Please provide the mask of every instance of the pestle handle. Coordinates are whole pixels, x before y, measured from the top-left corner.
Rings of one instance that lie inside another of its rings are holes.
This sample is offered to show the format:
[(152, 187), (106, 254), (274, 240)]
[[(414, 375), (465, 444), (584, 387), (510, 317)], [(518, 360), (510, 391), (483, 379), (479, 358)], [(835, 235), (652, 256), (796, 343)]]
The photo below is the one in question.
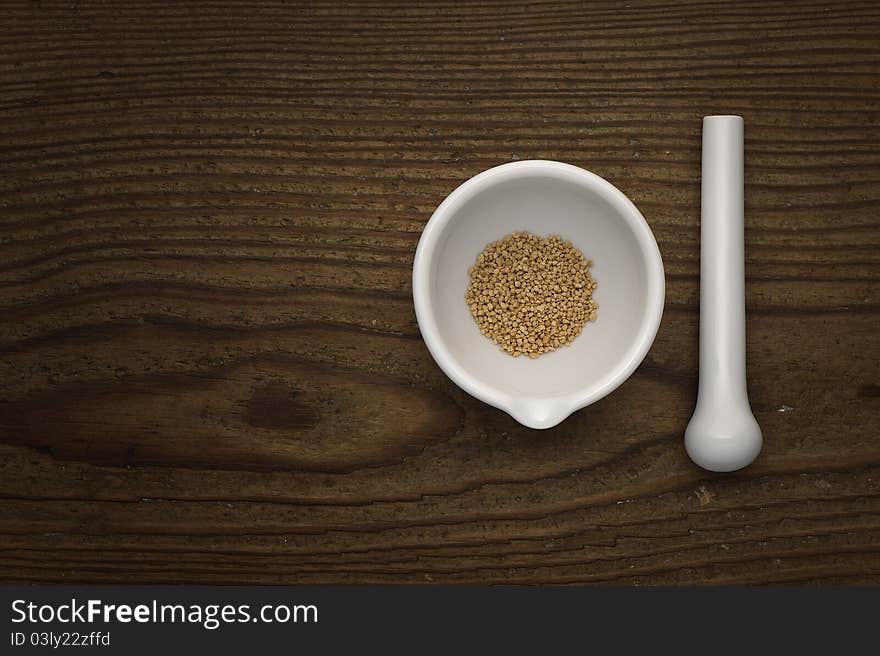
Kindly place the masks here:
[(700, 388), (713, 393), (736, 397), (741, 400), (746, 398), (745, 356), (744, 220), (744, 143), (743, 120), (737, 116), (708, 116), (703, 119), (701, 215), (700, 303)]

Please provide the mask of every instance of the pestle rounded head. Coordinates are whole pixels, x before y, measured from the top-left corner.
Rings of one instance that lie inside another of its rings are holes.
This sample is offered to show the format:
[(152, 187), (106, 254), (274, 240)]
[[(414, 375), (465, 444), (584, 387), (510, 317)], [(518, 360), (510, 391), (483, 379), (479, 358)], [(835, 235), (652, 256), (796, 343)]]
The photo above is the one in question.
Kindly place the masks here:
[(687, 453), (694, 463), (707, 470), (718, 472), (731, 472), (748, 466), (757, 456), (761, 450), (763, 440), (761, 431), (756, 420), (749, 410), (736, 413), (725, 412), (717, 413), (703, 411), (698, 407), (685, 432), (685, 445)]

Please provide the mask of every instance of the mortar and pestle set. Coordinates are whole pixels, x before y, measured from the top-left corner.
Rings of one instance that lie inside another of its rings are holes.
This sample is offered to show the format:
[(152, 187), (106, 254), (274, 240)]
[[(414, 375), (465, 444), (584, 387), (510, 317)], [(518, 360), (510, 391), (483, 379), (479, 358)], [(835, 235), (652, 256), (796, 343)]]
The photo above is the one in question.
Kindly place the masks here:
[[(621, 191), (599, 176), (571, 165), (541, 159), (508, 163), (480, 173), (459, 186), (439, 205), (424, 229), (417, 248), (413, 270), (413, 297), (420, 331), (433, 358), (449, 378), (469, 394), (510, 414), (518, 422), (534, 430), (554, 427), (576, 411), (608, 395), (629, 378), (648, 353), (658, 331), (665, 301), (665, 282), (662, 258), (651, 229), (638, 209)], [(710, 471), (731, 472), (749, 465), (760, 452), (763, 437), (747, 401), (745, 353), (743, 119), (737, 116), (707, 116), (703, 121), (700, 279), (699, 384), (695, 410), (684, 434), (686, 452), (696, 464)], [(596, 296), (601, 308), (599, 316), (568, 346), (534, 359), (509, 357), (481, 334), (464, 301), (469, 269), (484, 245), (511, 233), (524, 230), (538, 234), (561, 234), (593, 260), (592, 274), (600, 283)]]

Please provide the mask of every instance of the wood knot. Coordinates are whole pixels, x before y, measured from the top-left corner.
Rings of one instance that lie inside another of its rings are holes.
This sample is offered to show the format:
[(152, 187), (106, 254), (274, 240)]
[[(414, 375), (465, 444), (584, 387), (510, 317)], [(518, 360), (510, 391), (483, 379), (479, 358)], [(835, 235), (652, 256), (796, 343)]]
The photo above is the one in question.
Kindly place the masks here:
[(279, 429), (302, 429), (315, 427), (320, 419), (320, 414), (316, 408), (302, 401), (300, 391), (280, 381), (265, 384), (255, 389), (247, 404), (246, 421), (251, 425), (255, 427)]

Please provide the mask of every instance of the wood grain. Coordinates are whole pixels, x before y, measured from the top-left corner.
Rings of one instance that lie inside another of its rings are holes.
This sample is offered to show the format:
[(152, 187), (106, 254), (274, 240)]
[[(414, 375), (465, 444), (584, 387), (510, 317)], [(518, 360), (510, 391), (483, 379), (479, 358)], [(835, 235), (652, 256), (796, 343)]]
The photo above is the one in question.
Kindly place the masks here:
[[(875, 2), (573, 2), (569, 1), (409, 2), (16, 2), (5, 2), (0, 49), (0, 576), (3, 582), (294, 583), (880, 583), (880, 230), (880, 9)], [(526, 158), (559, 159), (589, 168), (621, 187), (643, 211), (658, 239), (667, 270), (667, 307), (656, 343), (637, 373), (614, 394), (547, 432), (532, 432), (459, 391), (435, 366), (419, 336), (410, 298), (410, 269), (419, 234), (434, 207), (458, 182), (491, 165)], [(747, 125), (747, 294), (751, 399), (766, 440), (760, 460), (742, 473), (712, 476), (689, 463), (681, 438), (694, 404), (697, 362), (700, 117), (712, 113), (742, 113)]]

